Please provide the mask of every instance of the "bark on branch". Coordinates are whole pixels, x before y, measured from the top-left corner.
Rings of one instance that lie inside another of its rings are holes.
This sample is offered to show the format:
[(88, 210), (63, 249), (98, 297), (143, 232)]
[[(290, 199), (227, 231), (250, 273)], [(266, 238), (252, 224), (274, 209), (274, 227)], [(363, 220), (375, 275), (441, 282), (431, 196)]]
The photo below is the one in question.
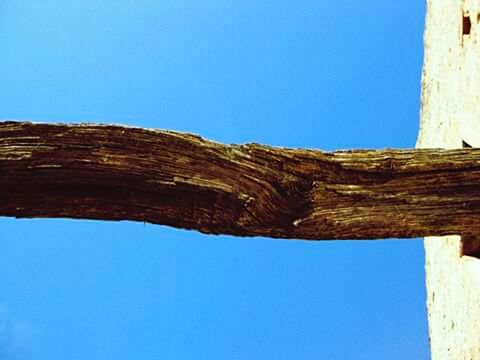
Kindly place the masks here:
[(23, 122), (1, 122), (0, 127), (0, 215), (19, 217), (60, 217), (107, 220), (133, 220), (197, 230), (205, 233), (304, 239), (345, 239), (402, 238), (454, 234), (478, 234), (480, 230), (480, 149), (442, 150), (359, 150), (328, 153), (314, 150), (276, 148), (257, 144), (225, 145), (206, 140), (194, 135), (165, 131), (106, 125), (35, 124)]

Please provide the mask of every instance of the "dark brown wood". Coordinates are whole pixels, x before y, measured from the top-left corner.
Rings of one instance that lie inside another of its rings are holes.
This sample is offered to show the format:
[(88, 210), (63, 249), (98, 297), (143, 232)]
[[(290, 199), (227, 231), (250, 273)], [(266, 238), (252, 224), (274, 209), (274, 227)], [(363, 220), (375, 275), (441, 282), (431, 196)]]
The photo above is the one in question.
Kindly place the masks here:
[(194, 135), (167, 131), (108, 125), (35, 124), (23, 122), (2, 122), (0, 126), (0, 215), (24, 218), (47, 217), (61, 217), (106, 220), (133, 220), (197, 230), (206, 233), (300, 239), (348, 239), (403, 238), (453, 234), (478, 234), (480, 230), (480, 149), (442, 150), (438, 149), (396, 150), (364, 150), (325, 152), (314, 150), (278, 148), (255, 144), (226, 145), (206, 140)]

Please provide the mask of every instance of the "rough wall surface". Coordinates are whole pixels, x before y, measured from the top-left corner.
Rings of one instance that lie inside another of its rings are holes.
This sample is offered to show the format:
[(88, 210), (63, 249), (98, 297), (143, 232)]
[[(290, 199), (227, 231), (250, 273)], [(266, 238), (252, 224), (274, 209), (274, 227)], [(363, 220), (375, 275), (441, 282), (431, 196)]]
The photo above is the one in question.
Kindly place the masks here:
[[(480, 0), (427, 0), (426, 28), (424, 37), (425, 45), (425, 55), (422, 84), (421, 127), (416, 147), (425, 148), (439, 147), (448, 148), (457, 148), (465, 146), (462, 141), (474, 147), (480, 147)], [(462, 256), (462, 239), (458, 236), (425, 239), (427, 287), (427, 300), (431, 349), (432, 359), (480, 359), (480, 260), (470, 256)]]

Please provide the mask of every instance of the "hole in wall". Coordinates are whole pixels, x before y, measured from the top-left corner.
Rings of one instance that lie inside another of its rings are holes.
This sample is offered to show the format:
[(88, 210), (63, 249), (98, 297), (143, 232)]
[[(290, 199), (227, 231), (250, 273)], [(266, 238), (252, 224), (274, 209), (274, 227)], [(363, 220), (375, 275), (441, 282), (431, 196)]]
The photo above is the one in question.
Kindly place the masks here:
[(464, 13), (462, 17), (462, 34), (465, 35), (470, 35), (471, 29), (471, 21), (469, 16)]
[(478, 15), (477, 13), (477, 19), (476, 17), (477, 23), (480, 23), (480, 12)]
[(467, 256), (474, 257), (480, 259), (480, 236), (474, 236), (470, 235), (468, 236), (462, 236), (461, 241), (461, 256)]
[(472, 146), (463, 140), (462, 141), (462, 147), (465, 148), (472, 148)]

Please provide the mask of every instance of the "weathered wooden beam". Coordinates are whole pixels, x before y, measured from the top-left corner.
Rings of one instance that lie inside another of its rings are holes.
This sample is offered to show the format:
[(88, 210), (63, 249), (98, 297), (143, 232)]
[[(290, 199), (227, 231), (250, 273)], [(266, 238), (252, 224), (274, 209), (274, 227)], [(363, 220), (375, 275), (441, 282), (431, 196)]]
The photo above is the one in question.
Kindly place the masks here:
[(197, 230), (205, 233), (302, 239), (345, 239), (404, 238), (435, 235), (480, 233), (480, 149), (442, 150), (438, 149), (396, 150), (362, 150), (327, 152), (314, 150), (278, 148), (255, 144), (226, 145), (206, 140), (194, 135), (167, 131), (108, 125), (35, 124), (23, 122), (1, 122), (0, 127), (0, 215), (23, 218), (58, 217), (109, 220), (133, 220)]

